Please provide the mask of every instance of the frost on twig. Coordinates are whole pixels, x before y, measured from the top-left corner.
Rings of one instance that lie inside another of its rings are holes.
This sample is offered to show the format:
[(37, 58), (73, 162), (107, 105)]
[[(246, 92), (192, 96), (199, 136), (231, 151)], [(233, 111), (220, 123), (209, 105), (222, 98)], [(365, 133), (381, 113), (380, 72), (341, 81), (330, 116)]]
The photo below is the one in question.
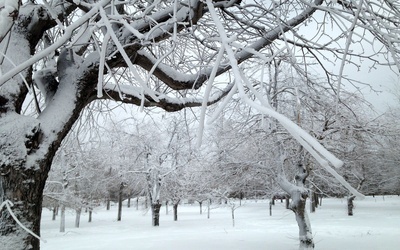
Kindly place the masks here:
[(30, 234), (37, 238), (38, 239), (44, 242), (46, 242), (46, 241), (34, 233), (26, 227), (21, 223), (13, 212), (11, 208), (11, 207), (15, 205), (9, 200), (4, 200), (0, 205), (0, 211), (2, 210), (4, 206), (5, 206), (8, 211), (17, 224), (26, 231)]

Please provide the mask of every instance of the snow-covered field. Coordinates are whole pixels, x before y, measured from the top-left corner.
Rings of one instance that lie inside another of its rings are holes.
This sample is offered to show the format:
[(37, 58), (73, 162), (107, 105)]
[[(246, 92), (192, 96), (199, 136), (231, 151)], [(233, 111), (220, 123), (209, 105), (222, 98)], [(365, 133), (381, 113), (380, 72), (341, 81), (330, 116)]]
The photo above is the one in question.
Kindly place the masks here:
[[(105, 208), (97, 208), (93, 215), (93, 221), (88, 224), (88, 214), (82, 212), (80, 228), (74, 228), (75, 215), (73, 211), (68, 211), (66, 218), (66, 233), (59, 233), (59, 220), (51, 221), (51, 211), (44, 208), (42, 218), (42, 237), (48, 242), (40, 244), (44, 250), (59, 250), (66, 249), (77, 250), (84, 249), (107, 250), (127, 250), (131, 249), (140, 250), (151, 249), (174, 250), (247, 250), (270, 249), (285, 250), (298, 249), (298, 229), (293, 212), (284, 208), (284, 203), (277, 202), (273, 209), (273, 215), (269, 216), (268, 201), (245, 201), (240, 208), (235, 210), (235, 227), (233, 227), (231, 216), (231, 210), (229, 206), (213, 208), (208, 220), (205, 205), (203, 214), (199, 214), (199, 204), (187, 205), (180, 205), (178, 209), (178, 221), (173, 221), (172, 210), (167, 216), (164, 205), (161, 209), (160, 227), (151, 227), (151, 214), (142, 209), (136, 210), (135, 204), (129, 208), (124, 206), (122, 214), (122, 221), (117, 221), (117, 207), (113, 206), (108, 212)], [(350, 217), (346, 214), (346, 199), (324, 199), (321, 207), (317, 208), (316, 213), (310, 214), (316, 249), (327, 250), (395, 250), (400, 249), (400, 196), (368, 197), (364, 200), (355, 200), (354, 216)]]

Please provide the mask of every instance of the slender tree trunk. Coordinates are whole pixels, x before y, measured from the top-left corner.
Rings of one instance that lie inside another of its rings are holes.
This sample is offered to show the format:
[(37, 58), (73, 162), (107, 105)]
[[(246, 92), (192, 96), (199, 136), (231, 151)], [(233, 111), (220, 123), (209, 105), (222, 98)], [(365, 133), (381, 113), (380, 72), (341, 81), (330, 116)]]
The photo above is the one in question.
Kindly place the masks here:
[[(353, 202), (356, 197), (357, 196), (353, 195), (351, 196), (347, 199), (347, 201), (348, 215), (351, 216), (353, 216), (353, 212), (354, 204)], [(365, 180), (364, 176), (362, 179), (360, 179), (357, 189), (358, 190), (360, 190)], [(383, 198), (384, 200), (384, 195)]]
[(127, 206), (129, 209), (131, 205), (131, 197), (128, 197), (128, 201)]
[(139, 195), (136, 199), (136, 210), (139, 210)]
[(75, 226), (77, 228), (79, 228), (80, 224), (80, 219), (82, 208), (77, 208), (76, 211)]
[(290, 207), (290, 196), (289, 195), (285, 195), (285, 205), (286, 209), (289, 209)]
[(168, 201), (165, 202), (166, 210), (166, 215), (168, 215)]
[(312, 190), (310, 190), (310, 213), (316, 212), (315, 211), (316, 207), (315, 196), (315, 192)]
[(210, 215), (211, 203), (211, 199), (209, 199), (207, 205), (207, 218), (210, 219)]
[(61, 206), (60, 224), (60, 232), (63, 232), (61, 233), (65, 232), (65, 206), (63, 203)]
[(155, 226), (159, 226), (160, 211), (161, 205), (160, 203), (155, 203), (153, 204), (152, 202), (151, 206), (152, 216), (152, 225)]
[(88, 221), (89, 223), (92, 222), (92, 210), (93, 210), (90, 206), (89, 208)]
[(178, 208), (179, 202), (176, 203), (175, 204), (174, 202), (173, 207), (174, 221), (177, 221), (178, 219)]
[(120, 186), (118, 200), (118, 212), (117, 221), (121, 221), (122, 215), (122, 203), (123, 195), (124, 183), (121, 183)]
[(270, 201), (269, 204), (269, 213), (271, 217), (272, 215), (272, 201)]
[(354, 204), (353, 202), (355, 198), (355, 196), (350, 196), (347, 200), (348, 216), (353, 216), (353, 212)]
[(107, 198), (106, 203), (106, 210), (110, 210), (110, 200), (111, 199)]
[(201, 215), (202, 213), (202, 205), (203, 201), (199, 201), (200, 213)]
[(57, 210), (58, 210), (58, 206), (54, 206), (53, 208), (52, 219), (53, 221), (56, 220)]
[(231, 207), (231, 212), (232, 222), (232, 226), (235, 227), (235, 208), (233, 207)]

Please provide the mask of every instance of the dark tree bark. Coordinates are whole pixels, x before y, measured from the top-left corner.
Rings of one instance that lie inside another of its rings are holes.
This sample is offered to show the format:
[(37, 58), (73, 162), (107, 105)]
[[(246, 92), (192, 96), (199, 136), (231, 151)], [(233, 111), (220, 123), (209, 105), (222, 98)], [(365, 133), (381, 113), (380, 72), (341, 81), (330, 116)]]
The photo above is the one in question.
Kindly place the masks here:
[(58, 206), (54, 206), (53, 209), (52, 219), (53, 221), (56, 220), (56, 216), (58, 212)]
[(317, 206), (315, 196), (315, 192), (312, 190), (310, 190), (310, 211), (311, 213), (315, 212), (316, 206)]
[(198, 201), (200, 210), (200, 214), (202, 214), (202, 207), (203, 201)]
[(272, 216), (272, 201), (270, 201), (269, 204), (269, 215)]
[(285, 205), (286, 209), (290, 209), (290, 196), (289, 195), (285, 195)]
[(110, 210), (110, 200), (111, 199), (107, 198), (106, 203), (106, 210)]
[(153, 203), (151, 204), (152, 216), (152, 225), (155, 226), (159, 226), (160, 224), (159, 220), (160, 218), (160, 212), (161, 204), (159, 203)]
[(75, 226), (77, 228), (79, 228), (80, 224), (80, 215), (81, 217), (82, 208), (77, 208), (76, 211)]
[(89, 223), (92, 222), (92, 212), (93, 210), (90, 206), (89, 208), (88, 221)]
[(347, 200), (347, 204), (348, 216), (353, 216), (353, 212), (354, 204), (353, 202), (355, 198), (355, 196), (350, 196)]
[(174, 202), (173, 207), (174, 221), (177, 221), (178, 219), (178, 208), (179, 202), (176, 203), (175, 204)]
[[(355, 195), (351, 195), (351, 196), (347, 198), (347, 204), (348, 216), (353, 216), (354, 203), (354, 199), (357, 197)], [(365, 180), (364, 176), (363, 178), (360, 179), (357, 187), (357, 190), (360, 190)]]
[(126, 183), (121, 183), (120, 185), (118, 199), (118, 212), (117, 221), (121, 221), (122, 215), (122, 210), (123, 194), (123, 190), (126, 185), (124, 184)]

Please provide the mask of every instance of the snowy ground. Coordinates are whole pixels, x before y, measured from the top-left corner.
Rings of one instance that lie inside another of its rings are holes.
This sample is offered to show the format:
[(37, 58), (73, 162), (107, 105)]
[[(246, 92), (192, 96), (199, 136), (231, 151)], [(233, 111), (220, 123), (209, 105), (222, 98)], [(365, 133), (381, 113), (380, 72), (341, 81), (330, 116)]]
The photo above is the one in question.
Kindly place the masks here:
[[(247, 201), (235, 211), (235, 228), (232, 223), (230, 206), (211, 209), (211, 218), (207, 219), (206, 209), (201, 216), (198, 205), (181, 205), (178, 209), (178, 221), (173, 221), (172, 210), (167, 216), (163, 205), (161, 212), (160, 227), (152, 227), (150, 213), (142, 209), (136, 210), (135, 206), (123, 208), (122, 221), (116, 221), (117, 215), (117, 207), (113, 206), (108, 212), (103, 207), (94, 211), (92, 223), (87, 222), (88, 214), (82, 213), (80, 228), (74, 228), (75, 215), (73, 211), (66, 212), (66, 233), (59, 233), (59, 220), (51, 221), (51, 212), (47, 209), (43, 209), (42, 222), (42, 237), (48, 242), (40, 244), (44, 250), (60, 250), (64, 249), (79, 250), (87, 249), (104, 250), (128, 250), (132, 249), (141, 250), (149, 249), (178, 250), (247, 250), (270, 249), (285, 250), (298, 249), (298, 230), (293, 212), (284, 208), (284, 203), (277, 202), (273, 209), (273, 215), (269, 217), (268, 201)], [(327, 250), (395, 250), (400, 249), (400, 197), (396, 196), (388, 197), (368, 197), (364, 200), (355, 202), (354, 217), (346, 216), (346, 206), (345, 199), (324, 199), (322, 206), (317, 209), (316, 213), (310, 214), (316, 249)]]

